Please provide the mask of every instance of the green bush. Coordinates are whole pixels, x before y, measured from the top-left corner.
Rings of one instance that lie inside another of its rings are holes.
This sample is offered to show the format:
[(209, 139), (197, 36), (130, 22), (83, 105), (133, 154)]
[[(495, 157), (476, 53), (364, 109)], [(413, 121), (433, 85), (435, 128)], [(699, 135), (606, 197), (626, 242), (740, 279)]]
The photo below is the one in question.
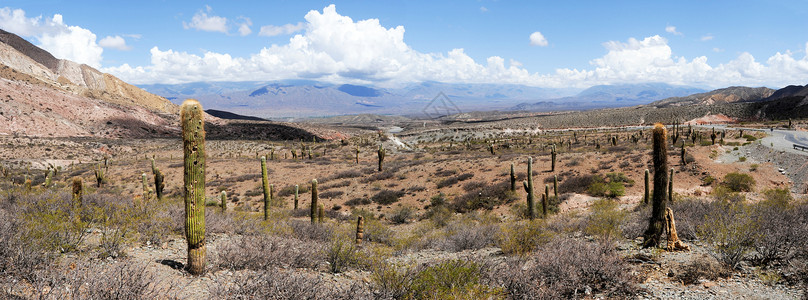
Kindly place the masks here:
[(379, 297), (385, 299), (389, 298), (394, 299), (495, 299), (503, 297), (501, 290), (481, 283), (481, 274), (485, 272), (480, 264), (471, 261), (457, 260), (447, 260), (436, 264), (414, 267), (407, 267), (385, 264), (376, 268), (371, 276), (373, 281), (374, 287), (379, 293)]
[(590, 209), (591, 213), (587, 219), (584, 231), (587, 234), (599, 237), (608, 240), (613, 239), (622, 235), (621, 226), (628, 216), (627, 212), (620, 210), (616, 201), (608, 199), (599, 199), (594, 201)]
[[(614, 198), (619, 197), (625, 195), (625, 190), (624, 181), (620, 180), (619, 175), (622, 175), (622, 172), (617, 175), (612, 175), (613, 173), (608, 173), (607, 176), (608, 182), (602, 177), (598, 175), (593, 176), (590, 184), (588, 188), (588, 192), (591, 196), (598, 197), (609, 197)], [(617, 178), (618, 180), (613, 180), (609, 178)], [(633, 185), (633, 181), (628, 181), (631, 182)]]
[(749, 208), (744, 203), (718, 203), (715, 211), (707, 215), (703, 224), (697, 228), (698, 235), (710, 249), (710, 254), (723, 263), (732, 268), (737, 268), (740, 263), (751, 249), (754, 245), (755, 237), (759, 229), (759, 222), (753, 218)]
[(742, 136), (744, 137), (742, 138), (746, 139), (749, 143), (750, 142), (757, 140), (757, 138), (756, 137), (751, 135), (746, 134)]
[(754, 179), (750, 175), (736, 172), (732, 172), (725, 175), (722, 185), (728, 188), (734, 192), (751, 192), (756, 183)]
[(397, 224), (401, 224), (408, 223), (410, 219), (412, 219), (415, 215), (415, 211), (412, 207), (406, 206), (402, 206), (394, 210), (393, 210), (388, 218), (392, 223)]
[(405, 194), (399, 191), (387, 190), (383, 190), (372, 196), (371, 200), (376, 203), (380, 205), (389, 205), (399, 201), (399, 198)]
[(545, 222), (542, 220), (523, 220), (504, 224), (501, 226), (500, 233), (497, 238), (496, 244), (504, 253), (523, 256), (526, 255), (540, 246), (550, 241), (553, 236), (551, 232), (545, 228)]

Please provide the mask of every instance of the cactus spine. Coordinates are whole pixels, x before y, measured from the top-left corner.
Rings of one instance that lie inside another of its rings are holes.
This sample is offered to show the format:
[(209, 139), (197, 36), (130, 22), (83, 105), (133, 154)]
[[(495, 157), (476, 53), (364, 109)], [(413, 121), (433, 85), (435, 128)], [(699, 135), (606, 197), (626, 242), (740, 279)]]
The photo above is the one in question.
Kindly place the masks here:
[(357, 219), (356, 238), (356, 242), (357, 244), (361, 244), (363, 240), (364, 234), (364, 220), (363, 216), (359, 215)]
[(205, 151), (205, 135), (202, 106), (196, 100), (188, 99), (181, 105), (180, 110), (184, 155), (184, 178), (185, 224), (185, 230), (188, 252), (187, 269), (190, 274), (199, 275), (204, 272), (206, 263), (205, 228), (205, 162), (206, 158)]
[(311, 180), (311, 201), (310, 214), (311, 222), (313, 225), (316, 221), (317, 212), (318, 206), (318, 194), (317, 185), (318, 183), (316, 179)]
[(381, 172), (383, 168), (383, 163), (385, 156), (385, 150), (381, 144), (379, 147), (379, 150), (377, 151), (378, 159), (378, 171)]
[(268, 176), (266, 162), (266, 157), (261, 157), (261, 164), (262, 180), (264, 207), (264, 220), (268, 220), (269, 216), (271, 198), (270, 193), (270, 189), (268, 181)]
[(644, 204), (648, 204), (650, 200), (650, 173), (648, 169), (645, 169), (645, 175), (644, 179), (645, 185), (643, 202)]
[(510, 168), (510, 190), (513, 192), (517, 191), (516, 190), (516, 177), (514, 169), (514, 165), (515, 164), (511, 163)]
[(72, 180), (72, 198), (73, 202), (76, 207), (80, 207), (82, 205), (83, 187), (82, 179), (79, 177), (74, 177)]
[(299, 185), (295, 185), (294, 202), (294, 209), (297, 210), (298, 208), (298, 203), (299, 189)]
[(672, 168), (671, 167), (670, 172), (668, 188), (668, 201), (673, 202), (673, 185), (674, 169)]
[(527, 210), (528, 218), (531, 220), (535, 219), (535, 205), (533, 184), (532, 167), (532, 161), (533, 163), (532, 157), (529, 156), (527, 166), (527, 180), (522, 183), (527, 194)]
[(668, 169), (666, 141), (666, 132), (665, 128), (662, 124), (658, 123), (654, 125), (653, 134), (653, 158), (654, 170), (652, 212), (647, 229), (644, 234), (643, 247), (655, 247), (659, 245), (664, 229), (667, 199), (666, 186), (668, 183)]
[(222, 213), (225, 213), (227, 209), (227, 195), (226, 191), (221, 191), (220, 195), (221, 209)]
[(546, 184), (545, 187), (545, 192), (542, 201), (542, 209), (543, 217), (546, 218), (547, 216), (547, 208), (549, 200), (549, 185)]

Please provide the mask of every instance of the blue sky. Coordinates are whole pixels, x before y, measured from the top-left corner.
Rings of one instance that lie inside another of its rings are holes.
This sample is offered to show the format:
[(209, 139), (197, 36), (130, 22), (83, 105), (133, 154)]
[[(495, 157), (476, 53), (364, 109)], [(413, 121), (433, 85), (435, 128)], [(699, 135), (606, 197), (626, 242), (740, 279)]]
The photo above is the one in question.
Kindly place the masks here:
[(780, 87), (808, 83), (808, 5), (802, 1), (376, 1), (323, 2), (317, 1), (57, 1), (4, 0), (0, 5), (0, 28), (14, 32), (60, 57), (86, 63), (133, 83), (174, 83), (223, 80), (236, 81), (304, 78), (331, 82), (393, 86), (426, 80), (475, 83), (510, 83), (544, 87), (586, 87), (598, 84), (657, 82), (715, 88), (736, 85)]

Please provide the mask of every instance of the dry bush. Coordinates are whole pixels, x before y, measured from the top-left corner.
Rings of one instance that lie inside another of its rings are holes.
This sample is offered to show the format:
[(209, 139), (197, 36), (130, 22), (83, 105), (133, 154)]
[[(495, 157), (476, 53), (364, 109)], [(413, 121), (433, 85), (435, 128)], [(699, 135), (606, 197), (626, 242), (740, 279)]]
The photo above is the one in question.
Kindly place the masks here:
[(713, 281), (717, 280), (720, 278), (727, 278), (732, 275), (732, 270), (721, 264), (710, 257), (700, 256), (688, 264), (684, 265), (676, 274), (676, 278), (686, 284), (695, 284), (699, 283), (701, 279), (705, 279)]
[(409, 206), (402, 206), (395, 209), (387, 216), (388, 220), (394, 224), (403, 224), (407, 223), (416, 216), (416, 210)]
[(567, 192), (578, 193), (585, 193), (593, 181), (594, 175), (581, 175), (579, 176), (574, 176), (570, 177), (559, 183), (559, 190), (563, 190)]
[(474, 250), (496, 245), (496, 238), (500, 233), (500, 229), (495, 218), (472, 213), (458, 218), (454, 218), (440, 230), (444, 231), (443, 238), (438, 243), (438, 249), (456, 252), (466, 250)]
[(372, 196), (370, 200), (380, 205), (389, 205), (398, 202), (400, 197), (404, 195), (404, 193), (400, 191), (388, 190), (383, 190)]
[(590, 242), (567, 238), (557, 238), (542, 247), (535, 253), (529, 257), (527, 262), (522, 259), (513, 259), (488, 274), (492, 281), (503, 288), (509, 299), (554, 299), (583, 297), (587, 294), (605, 294), (609, 297), (627, 297), (636, 293), (638, 289), (635, 285), (629, 271), (630, 266), (615, 251), (611, 245)]
[(808, 215), (803, 215), (800, 210), (802, 206), (793, 207), (793, 199), (789, 191), (785, 189), (775, 189), (763, 191), (767, 199), (752, 206), (751, 216), (758, 224), (759, 228), (754, 237), (753, 246), (755, 250), (753, 260), (760, 265), (768, 265), (773, 262), (790, 260), (798, 254), (798, 250), (803, 249), (808, 245)]
[(330, 242), (333, 235), (334, 229), (329, 223), (321, 224), (313, 224), (308, 221), (290, 220), (286, 223), (292, 230), (292, 237), (305, 241), (309, 241)]
[(232, 285), (214, 285), (211, 291), (211, 297), (215, 299), (368, 299), (373, 298), (371, 291), (362, 284), (354, 284), (347, 286), (339, 286), (323, 279), (323, 277), (309, 274), (303, 274), (281, 269), (273, 269), (257, 272), (250, 272), (237, 277)]
[(322, 199), (329, 199), (338, 197), (343, 195), (344, 193), (344, 191), (334, 190), (332, 191), (327, 191), (321, 192), (319, 193), (319, 197)]
[(510, 183), (505, 181), (494, 184), (478, 181), (470, 182), (464, 185), (465, 194), (455, 197), (450, 205), (453, 210), (457, 212), (463, 213), (480, 209), (491, 210), (497, 206), (511, 203), (517, 199), (516, 193), (510, 190)]
[(606, 240), (612, 240), (623, 235), (621, 225), (624, 224), (627, 217), (627, 213), (619, 209), (616, 201), (608, 199), (598, 199), (592, 203), (590, 210), (590, 214), (586, 219), (586, 226), (584, 229), (584, 233)]
[(500, 227), (500, 231), (496, 238), (496, 245), (505, 253), (511, 255), (526, 255), (550, 241), (553, 237), (553, 233), (546, 229), (544, 220), (523, 220), (502, 224)]
[(212, 266), (217, 269), (241, 270), (245, 269), (252, 270), (267, 270), (277, 268), (312, 268), (323, 258), (322, 251), (325, 247), (324, 243), (264, 235), (243, 235), (239, 236), (232, 236), (228, 241), (220, 243), (216, 248)]
[(736, 268), (754, 246), (755, 237), (760, 227), (760, 223), (752, 217), (750, 208), (742, 203), (715, 203), (716, 211), (706, 216), (705, 222), (697, 228), (698, 235), (710, 249), (710, 254), (723, 263), (732, 268)]
[(498, 289), (485, 284), (483, 274), (489, 273), (489, 264), (463, 260), (447, 260), (431, 264), (412, 267), (387, 264), (381, 264), (374, 269), (371, 276), (377, 299), (495, 299), (502, 296)]

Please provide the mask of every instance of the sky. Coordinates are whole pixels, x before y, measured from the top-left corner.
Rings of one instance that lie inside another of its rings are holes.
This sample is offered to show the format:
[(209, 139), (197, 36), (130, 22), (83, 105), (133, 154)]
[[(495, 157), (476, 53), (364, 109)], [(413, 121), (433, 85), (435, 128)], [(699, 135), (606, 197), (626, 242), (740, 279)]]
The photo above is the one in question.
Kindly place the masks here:
[(713, 89), (737, 85), (777, 87), (808, 84), (808, 4), (802, 1), (509, 1), (505, 0), (439, 1), (167, 1), (152, 0), (132, 1), (59, 1), (1, 0), (0, 5), (0, 28), (17, 34), (59, 57), (87, 64), (134, 84), (181, 83), (204, 81), (260, 81), (300, 79), (390, 87), (425, 81), (512, 84), (552, 88), (586, 88), (594, 85), (657, 82)]

